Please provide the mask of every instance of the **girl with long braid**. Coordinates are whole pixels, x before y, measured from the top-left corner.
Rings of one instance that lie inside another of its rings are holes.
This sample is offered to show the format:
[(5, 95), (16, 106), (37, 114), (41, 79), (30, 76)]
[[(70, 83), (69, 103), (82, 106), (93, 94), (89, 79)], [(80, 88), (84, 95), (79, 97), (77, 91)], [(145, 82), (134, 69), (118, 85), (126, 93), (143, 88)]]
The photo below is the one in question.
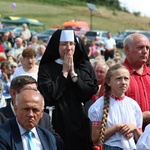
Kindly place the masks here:
[(126, 67), (120, 64), (117, 64), (111, 67), (110, 67), (106, 74), (104, 86), (105, 90), (104, 91), (104, 96), (100, 97), (96, 102), (92, 104), (90, 108), (89, 107), (88, 115), (92, 123), (92, 139), (94, 144), (104, 145), (103, 146), (103, 150), (132, 150), (136, 149), (136, 146), (135, 141), (137, 141), (140, 136), (142, 132), (141, 132), (143, 120), (142, 113), (140, 108), (136, 101), (126, 96), (125, 95), (125, 91), (126, 92), (129, 86), (129, 82), (130, 76), (129, 72)]

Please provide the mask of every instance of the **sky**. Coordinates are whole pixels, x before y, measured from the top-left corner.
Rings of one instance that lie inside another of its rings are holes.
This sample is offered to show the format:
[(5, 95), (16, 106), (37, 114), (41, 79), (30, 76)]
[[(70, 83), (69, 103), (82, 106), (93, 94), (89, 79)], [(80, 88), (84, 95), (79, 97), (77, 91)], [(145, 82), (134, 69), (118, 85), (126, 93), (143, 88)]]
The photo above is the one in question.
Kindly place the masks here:
[(150, 17), (150, 0), (119, 0), (119, 1), (121, 5), (122, 6), (126, 8), (131, 12), (140, 12), (141, 13), (141, 17), (142, 16)]

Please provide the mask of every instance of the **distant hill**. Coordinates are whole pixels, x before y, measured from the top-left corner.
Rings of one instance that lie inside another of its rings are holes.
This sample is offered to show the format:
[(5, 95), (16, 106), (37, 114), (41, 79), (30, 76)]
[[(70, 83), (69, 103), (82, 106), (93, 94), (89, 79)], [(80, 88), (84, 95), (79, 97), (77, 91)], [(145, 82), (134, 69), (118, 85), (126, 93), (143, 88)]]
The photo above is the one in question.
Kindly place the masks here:
[(147, 17), (137, 17), (132, 14), (110, 9), (96, 5), (97, 11), (92, 11), (92, 15), (91, 17), (90, 11), (87, 6), (86, 3), (82, 3), (82, 6), (64, 5), (64, 6), (48, 4), (48, 3), (37, 2), (28, 0), (16, 0), (16, 7), (12, 8), (12, 1), (8, 1), (2, 0), (0, 3), (1, 8), (0, 10), (0, 14), (2, 18), (6, 16), (13, 16), (31, 18), (36, 19), (45, 24), (46, 28), (50, 28), (54, 26), (58, 27), (59, 26), (61, 27), (62, 23), (66, 21), (67, 20), (72, 20), (72, 19), (88, 21), (89, 25), (91, 24), (91, 18), (92, 20), (92, 29), (108, 30), (112, 32), (112, 33), (116, 33), (119, 29), (121, 31), (127, 29), (135, 29), (146, 30), (150, 30), (150, 19)]

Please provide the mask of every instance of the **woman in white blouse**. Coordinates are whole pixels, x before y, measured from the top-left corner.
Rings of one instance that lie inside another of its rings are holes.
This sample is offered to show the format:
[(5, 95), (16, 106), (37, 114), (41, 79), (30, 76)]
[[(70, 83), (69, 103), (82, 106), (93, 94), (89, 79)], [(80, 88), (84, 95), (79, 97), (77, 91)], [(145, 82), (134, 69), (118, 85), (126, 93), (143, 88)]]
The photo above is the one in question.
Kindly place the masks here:
[(31, 76), (37, 80), (38, 73), (38, 69), (39, 67), (40, 66), (36, 65), (36, 51), (30, 47), (27, 47), (27, 48), (23, 50), (22, 55), (21, 63), (22, 65), (18, 67), (15, 71), (13, 75), (13, 79), (14, 78), (21, 75), (27, 75)]

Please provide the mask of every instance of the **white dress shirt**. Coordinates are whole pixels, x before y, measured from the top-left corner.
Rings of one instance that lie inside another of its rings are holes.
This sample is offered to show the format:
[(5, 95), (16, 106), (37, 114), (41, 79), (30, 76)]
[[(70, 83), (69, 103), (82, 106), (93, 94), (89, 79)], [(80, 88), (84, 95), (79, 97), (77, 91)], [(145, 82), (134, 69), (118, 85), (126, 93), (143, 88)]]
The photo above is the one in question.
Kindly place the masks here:
[[(23, 144), (23, 146), (24, 150), (29, 150), (28, 147), (28, 140), (26, 135), (25, 134), (27, 130), (22, 127), (19, 123), (18, 120), (17, 122), (20, 132)], [(33, 139), (33, 142), (35, 146), (35, 150), (43, 150), (42, 144), (39, 137), (35, 127), (30, 131), (32, 131), (34, 135), (32, 141)]]

